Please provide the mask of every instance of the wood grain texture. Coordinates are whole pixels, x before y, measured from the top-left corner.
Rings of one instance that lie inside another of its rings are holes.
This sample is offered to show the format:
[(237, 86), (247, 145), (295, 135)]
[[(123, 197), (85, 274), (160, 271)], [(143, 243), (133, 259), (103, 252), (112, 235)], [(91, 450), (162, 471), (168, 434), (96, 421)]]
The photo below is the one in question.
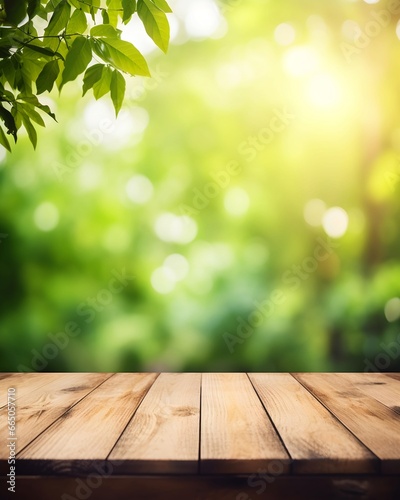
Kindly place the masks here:
[(340, 375), (348, 380), (364, 393), (374, 398), (392, 410), (400, 414), (400, 380), (382, 374), (366, 373), (361, 374), (357, 373), (346, 373)]
[[(41, 387), (34, 389), (35, 385), (29, 382), (37, 377), (26, 376), (25, 387), (22, 383), (17, 389), (21, 393), (23, 387), (32, 388), (31, 392), (22, 396), (18, 397), (16, 404), (16, 420), (17, 452), (19, 452), (52, 424), (55, 420), (61, 416), (74, 404), (109, 377), (111, 374), (99, 374), (93, 373), (87, 374), (76, 373), (72, 374), (47, 374), (49, 382)], [(0, 426), (0, 442), (5, 442), (8, 436), (7, 419), (1, 419)], [(6, 447), (0, 447), (0, 460), (4, 460), (7, 455)], [(6, 412), (6, 408), (2, 411)]]
[(295, 379), (290, 374), (282, 373), (260, 373), (248, 375), (252, 382), (293, 460), (292, 470), (294, 474), (304, 474), (377, 473), (379, 464), (374, 455), (368, 450), (323, 406)]
[(128, 423), (142, 399), (156, 378), (157, 374), (126, 374), (120, 373), (114, 375), (72, 408), (61, 416), (50, 428), (36, 439), (18, 455), (20, 466), (25, 470), (53, 471), (54, 473), (87, 471), (87, 467), (93, 466), (93, 461), (98, 460), (101, 464), (106, 458)]
[(276, 466), (283, 473), (289, 471), (289, 457), (246, 374), (240, 373), (225, 373), (215, 374), (208, 373), (202, 375), (201, 429), (201, 438), (200, 467), (202, 473), (251, 473), (256, 472), (261, 468)]
[(117, 443), (109, 458), (114, 462), (124, 461), (118, 467), (120, 473), (197, 473), (198, 465), (200, 414), (200, 394), (201, 374), (195, 373), (164, 373), (159, 376), (145, 397), (142, 403)]
[(18, 399), (34, 391), (38, 388), (43, 386), (60, 378), (61, 374), (57, 373), (38, 373), (34, 372), (29, 374), (23, 373), (6, 374), (6, 376), (0, 379), (0, 409), (4, 407), (7, 403), (7, 390), (12, 387), (16, 389), (16, 398)]
[(304, 373), (293, 375), (312, 392), (333, 414), (366, 446), (381, 460), (381, 469), (383, 473), (392, 474), (400, 474), (400, 422), (399, 415), (388, 408), (374, 398), (362, 392), (355, 385), (340, 374), (326, 373), (321, 374), (315, 373)]

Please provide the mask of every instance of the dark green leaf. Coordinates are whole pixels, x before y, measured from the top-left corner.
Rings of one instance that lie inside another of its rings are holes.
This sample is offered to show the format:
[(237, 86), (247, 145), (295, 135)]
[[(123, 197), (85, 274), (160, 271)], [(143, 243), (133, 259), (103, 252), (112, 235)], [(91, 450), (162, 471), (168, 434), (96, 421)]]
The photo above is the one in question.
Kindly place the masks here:
[(122, 0), (123, 15), (122, 19), (125, 25), (128, 22), (136, 10), (136, 0)]
[(47, 90), (49, 92), (53, 89), (54, 83), (58, 76), (60, 70), (58, 60), (54, 60), (47, 63), (44, 67), (36, 80), (37, 94), (40, 94)]
[(84, 76), (83, 83), (83, 95), (85, 95), (88, 90), (93, 87), (94, 84), (98, 81), (99, 81), (102, 75), (103, 69), (105, 66), (102, 64), (95, 64), (87, 69)]
[(82, 34), (86, 31), (88, 24), (87, 26), (87, 21), (86, 16), (82, 10), (77, 9), (73, 13), (68, 23), (67, 32), (68, 33), (78, 33)]
[(77, 76), (85, 70), (92, 58), (92, 54), (90, 42), (87, 37), (79, 36), (73, 42), (65, 60), (65, 67), (62, 76), (62, 82), (61, 86), (65, 84), (66, 82), (75, 80)]
[(110, 21), (109, 16), (106, 10), (102, 10), (101, 12), (102, 18), (104, 24), (109, 24)]
[(138, 14), (143, 23), (147, 33), (151, 37), (155, 43), (163, 52), (167, 52), (168, 48), (170, 33), (169, 24), (165, 13), (157, 7), (149, 0), (139, 0), (138, 7)]
[(110, 91), (110, 90), (112, 71), (108, 66), (104, 66), (101, 78), (93, 85), (93, 93), (96, 100), (100, 98), (104, 95)]
[(13, 135), (15, 141), (16, 143), (16, 137), (17, 129), (16, 124), (14, 118), (11, 113), (2, 106), (0, 104), (0, 117), (4, 123), (7, 129), (7, 133)]
[(6, 59), (1, 62), (1, 66), (0, 70), (4, 75), (6, 79), (12, 88), (15, 86), (16, 66), (19, 67), (14, 63), (14, 59), (10, 58), (11, 59)]
[(8, 140), (1, 126), (0, 129), (0, 144), (4, 146), (9, 152), (11, 152), (11, 148)]
[(30, 19), (31, 19), (38, 13), (40, 6), (40, 0), (28, 0), (28, 7), (27, 11), (29, 18)]
[(41, 54), (52, 57), (57, 54), (54, 51), (44, 47), (32, 44), (26, 44), (25, 46), (34, 51)]
[(27, 11), (27, 0), (4, 0), (4, 7), (6, 15), (6, 22), (13, 25), (17, 25), (25, 18)]
[(100, 44), (100, 53), (102, 53), (102, 58), (111, 63), (114, 67), (132, 75), (150, 76), (149, 70), (146, 61), (139, 51), (130, 43), (116, 38), (110, 39), (99, 39), (95, 40)]
[(115, 110), (117, 116), (121, 108), (124, 98), (126, 86), (125, 78), (123, 76), (118, 70), (114, 70), (112, 74), (110, 87), (111, 93), (111, 97)]

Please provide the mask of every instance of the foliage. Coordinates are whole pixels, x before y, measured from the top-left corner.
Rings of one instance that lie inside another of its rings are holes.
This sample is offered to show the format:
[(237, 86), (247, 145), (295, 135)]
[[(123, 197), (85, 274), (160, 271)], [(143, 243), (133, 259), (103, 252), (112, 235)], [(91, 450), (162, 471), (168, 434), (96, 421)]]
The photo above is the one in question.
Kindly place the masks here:
[[(121, 39), (120, 24), (127, 25), (137, 13), (148, 34), (162, 51), (167, 52), (169, 40), (169, 24), (166, 16), (171, 10), (165, 0), (56, 0), (0, 0), (0, 118), (3, 124), (0, 128), (0, 144), (10, 151), (9, 135), (16, 141), (20, 127), (24, 126), (34, 148), (37, 143), (36, 125), (46, 126), (40, 112), (56, 119), (49, 106), (40, 102), (37, 96), (52, 90), (55, 85), (61, 91), (65, 84), (84, 74), (83, 95), (91, 88), (96, 100), (109, 92), (117, 115), (121, 107), (125, 91), (125, 75), (151, 76), (144, 56), (129, 42)], [(92, 66), (92, 61), (100, 61)]]
[[(0, 147), (0, 370), (9, 371), (24, 369), (59, 371), (357, 371), (372, 369), (400, 370), (400, 160), (400, 43), (396, 35), (398, 17), (393, 15), (385, 27), (360, 48), (353, 41), (355, 26), (369, 33), (385, 3), (371, 4), (361, 1), (269, 0), (227, 1), (225, 10), (214, 0), (171, 0), (175, 28), (167, 58), (156, 48), (146, 56), (154, 76), (126, 79), (126, 98), (117, 119), (110, 99), (94, 100), (88, 91), (82, 99), (79, 86), (69, 83), (61, 95), (51, 94), (59, 122), (38, 129), (38, 146), (34, 155), (24, 130), (11, 155)], [(324, 214), (333, 207), (340, 207), (348, 214), (348, 230), (334, 241), (333, 253), (326, 254), (318, 248), (319, 240), (328, 241)], [(124, 270), (132, 278), (121, 291), (110, 296), (109, 280)], [(284, 300), (274, 301), (260, 320), (256, 305), (272, 299), (274, 290), (280, 290)], [(64, 338), (71, 322), (78, 323), (81, 333)], [(342, 51), (343, 43), (355, 45), (349, 63)], [(231, 353), (225, 340), (227, 333), (239, 339)], [(188, 234), (179, 222), (183, 211), (188, 212)], [(277, 121), (277, 114), (291, 114), (286, 124)], [(279, 41), (274, 38), (278, 25), (283, 29)], [(316, 250), (323, 258), (315, 264)], [(245, 327), (250, 317), (254, 328)]]

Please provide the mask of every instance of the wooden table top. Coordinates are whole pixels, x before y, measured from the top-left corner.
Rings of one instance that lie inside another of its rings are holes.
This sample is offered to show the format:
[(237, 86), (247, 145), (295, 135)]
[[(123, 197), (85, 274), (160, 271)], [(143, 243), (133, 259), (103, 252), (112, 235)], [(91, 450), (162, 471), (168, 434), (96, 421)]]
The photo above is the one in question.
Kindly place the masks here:
[[(66, 475), (87, 473), (99, 467), (108, 467), (115, 474), (252, 474), (264, 470), (274, 475), (341, 474), (391, 475), (400, 473), (400, 374), (350, 373), (339, 374), (325, 373), (116, 373), (56, 373), (4, 374), (0, 375), (1, 415), (7, 415), (7, 389), (16, 388), (16, 428), (18, 473), (26, 475)], [(7, 419), (3, 417), (0, 421), (0, 443), (6, 443), (9, 435)], [(2, 474), (7, 470), (8, 448), (0, 446), (0, 462)]]

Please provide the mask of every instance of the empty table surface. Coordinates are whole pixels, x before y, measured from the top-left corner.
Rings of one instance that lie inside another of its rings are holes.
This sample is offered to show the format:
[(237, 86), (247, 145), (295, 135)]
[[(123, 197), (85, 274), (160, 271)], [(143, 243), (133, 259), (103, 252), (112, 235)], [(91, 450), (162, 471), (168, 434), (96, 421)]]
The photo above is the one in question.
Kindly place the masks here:
[[(156, 474), (205, 475), (253, 474), (263, 470), (273, 475), (368, 475), (387, 476), (400, 474), (400, 375), (392, 373), (169, 373), (52, 373), (4, 374), (0, 375), (0, 405), (3, 415), (7, 415), (7, 389), (16, 388), (17, 469), (19, 474), (56, 476), (85, 474), (97, 470), (106, 470), (113, 475)], [(1, 474), (8, 472), (8, 448), (3, 445), (0, 449)], [(0, 443), (6, 443), (9, 436), (7, 418), (0, 420)]]

